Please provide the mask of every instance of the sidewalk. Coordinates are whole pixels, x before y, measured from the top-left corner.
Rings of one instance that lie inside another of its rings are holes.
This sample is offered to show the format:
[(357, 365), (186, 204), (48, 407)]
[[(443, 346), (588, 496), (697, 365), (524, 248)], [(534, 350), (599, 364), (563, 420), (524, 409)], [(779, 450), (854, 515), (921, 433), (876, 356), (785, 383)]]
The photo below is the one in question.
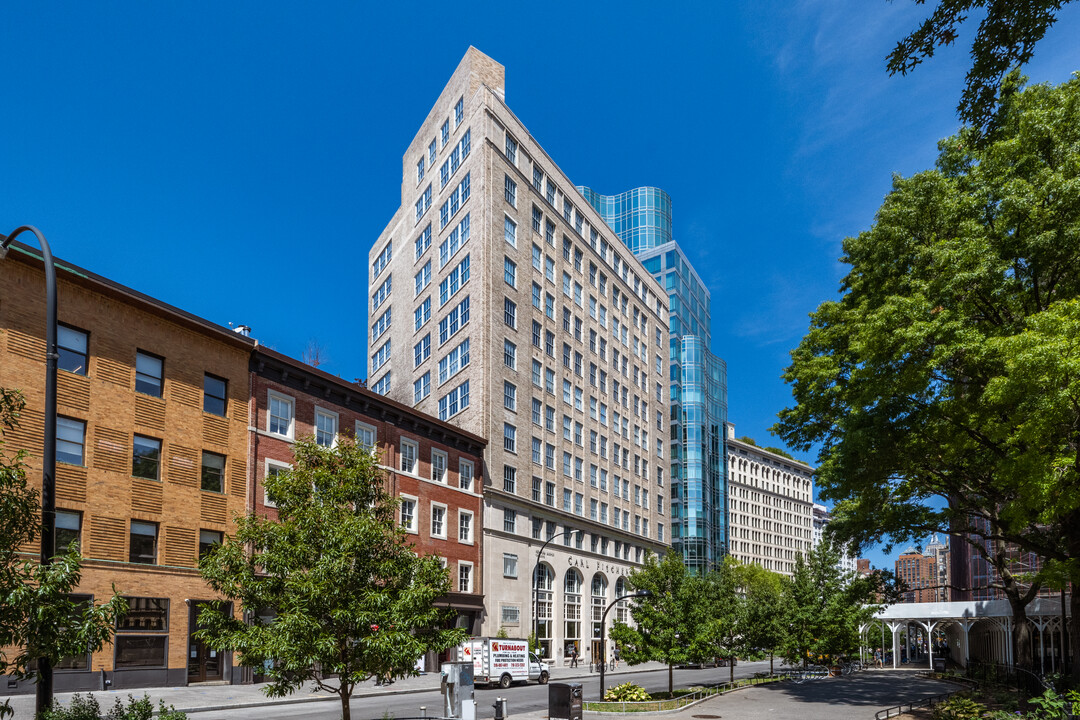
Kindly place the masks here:
[[(301, 688), (285, 698), (268, 698), (262, 691), (266, 684), (238, 685), (222, 684), (151, 688), (141, 688), (85, 692), (81, 695), (94, 694), (103, 709), (111, 707), (116, 697), (126, 702), (128, 694), (138, 698), (147, 693), (156, 707), (159, 699), (187, 713), (240, 708), (328, 701), (338, 702), (338, 695)], [(368, 681), (357, 686), (352, 697), (360, 698), (436, 691), (440, 689), (441, 675), (436, 671), (416, 677), (403, 678), (386, 687), (375, 686), (374, 681)], [(580, 678), (599, 677), (599, 672), (590, 672), (588, 666), (575, 668), (559, 667), (552, 668), (552, 682), (564, 682)], [(15, 720), (31, 720), (35, 702), (34, 695), (10, 696)], [(651, 662), (632, 667), (622, 664), (619, 669), (605, 671), (608, 677), (667, 669), (667, 665)], [(74, 693), (58, 693), (55, 698), (66, 705)], [(6, 696), (0, 695), (0, 702)]]

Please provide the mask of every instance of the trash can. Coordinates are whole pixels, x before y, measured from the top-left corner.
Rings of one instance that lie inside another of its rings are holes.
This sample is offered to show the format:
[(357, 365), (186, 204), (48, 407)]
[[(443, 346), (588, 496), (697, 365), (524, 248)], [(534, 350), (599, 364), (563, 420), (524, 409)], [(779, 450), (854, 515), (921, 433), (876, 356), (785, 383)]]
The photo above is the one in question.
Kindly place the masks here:
[(553, 719), (558, 718), (564, 720), (582, 720), (582, 685), (578, 683), (549, 683), (549, 718)]
[(934, 658), (933, 665), (933, 671), (937, 673), (944, 673), (946, 670), (946, 658)]

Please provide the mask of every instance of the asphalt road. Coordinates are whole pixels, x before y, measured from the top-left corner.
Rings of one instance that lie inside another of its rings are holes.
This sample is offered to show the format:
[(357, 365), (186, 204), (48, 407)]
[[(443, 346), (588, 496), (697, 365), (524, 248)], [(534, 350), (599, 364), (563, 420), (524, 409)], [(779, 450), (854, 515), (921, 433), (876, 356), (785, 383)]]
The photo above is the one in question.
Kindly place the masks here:
[[(441, 715), (441, 694), (437, 691), (354, 699), (350, 708), (353, 720), (381, 720), (389, 715), (398, 718), (422, 716), (421, 706), (426, 706), (428, 717)], [(191, 713), (191, 720), (232, 720), (246, 719), (271, 720), (282, 718), (330, 720), (340, 717), (340, 703), (332, 701), (270, 706)], [(548, 690), (546, 686), (531, 684), (527, 686), (516, 686), (505, 690), (497, 688), (476, 688), (477, 720), (492, 719), (495, 711), (492, 706), (497, 696), (508, 699), (508, 713), (510, 720), (519, 714), (547, 710)], [(697, 684), (723, 682), (729, 679), (730, 668), (710, 668), (701, 670), (697, 669), (674, 670), (675, 687), (684, 687)], [(668, 673), (664, 670), (608, 677), (607, 686), (631, 681), (651, 691), (666, 690), (668, 685)], [(768, 671), (768, 660), (757, 663), (741, 663), (735, 669), (736, 679), (752, 676), (756, 672)], [(582, 683), (585, 700), (597, 700), (599, 693), (599, 676), (573, 681)], [(559, 682), (557, 670), (552, 682)]]

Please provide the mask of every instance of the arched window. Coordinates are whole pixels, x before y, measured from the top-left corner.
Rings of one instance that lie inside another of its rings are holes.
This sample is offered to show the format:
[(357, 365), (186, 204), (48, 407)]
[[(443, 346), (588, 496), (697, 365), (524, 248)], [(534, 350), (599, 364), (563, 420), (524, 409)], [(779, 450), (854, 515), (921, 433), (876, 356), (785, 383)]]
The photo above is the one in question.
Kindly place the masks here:
[(571, 568), (566, 573), (564, 579), (564, 655), (569, 656), (572, 649), (576, 647), (580, 656), (582, 651), (580, 644), (581, 638), (581, 592), (583, 584), (583, 578), (578, 570)]
[(535, 615), (537, 619), (537, 636), (540, 646), (540, 653), (542, 657), (551, 658), (551, 647), (553, 608), (553, 593), (555, 574), (550, 566), (542, 563), (537, 568), (535, 573), (534, 588), (535, 597), (534, 602), (539, 603), (535, 609)]

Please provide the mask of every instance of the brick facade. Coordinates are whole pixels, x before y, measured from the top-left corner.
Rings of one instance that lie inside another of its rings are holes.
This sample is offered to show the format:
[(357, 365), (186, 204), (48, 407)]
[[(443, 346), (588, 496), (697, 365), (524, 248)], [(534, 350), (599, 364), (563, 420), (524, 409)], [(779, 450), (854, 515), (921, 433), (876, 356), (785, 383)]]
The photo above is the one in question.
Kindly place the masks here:
[[(101, 651), (74, 663), (85, 667), (55, 671), (56, 691), (99, 689), (103, 670), (116, 688), (187, 684), (190, 653), (193, 649), (212, 679), (240, 681), (228, 656), (221, 658), (189, 643), (190, 608), (198, 601), (214, 599), (197, 572), (200, 532), (230, 533), (233, 516), (246, 509), (248, 360), (253, 341), (80, 269), (58, 261), (58, 320), (86, 341), (86, 361), (74, 371), (58, 370), (58, 416), (67, 424), (56, 471), (56, 507), (74, 522), (85, 560), (79, 590), (102, 602), (114, 587), (124, 597), (164, 599), (164, 612), (145, 614), (140, 600), (131, 616), (141, 620)], [(44, 408), (45, 301), (44, 270), (37, 254), (16, 245), (0, 265), (0, 386), (21, 389), (27, 402), (19, 429), (6, 435), (4, 452), (30, 451), (28, 480), (40, 490)], [(153, 393), (136, 392), (136, 352), (161, 360), (159, 377), (150, 377)], [(224, 415), (204, 411), (204, 375), (225, 381)], [(135, 436), (160, 444), (156, 463), (150, 459), (136, 473), (133, 458)], [(202, 465), (206, 457), (224, 463), (220, 491), (203, 490)], [(156, 530), (152, 549), (142, 551), (144, 562), (133, 562), (135, 528)], [(32, 692), (32, 685), (23, 682), (9, 692)], [(25, 549), (36, 558), (37, 545)]]

